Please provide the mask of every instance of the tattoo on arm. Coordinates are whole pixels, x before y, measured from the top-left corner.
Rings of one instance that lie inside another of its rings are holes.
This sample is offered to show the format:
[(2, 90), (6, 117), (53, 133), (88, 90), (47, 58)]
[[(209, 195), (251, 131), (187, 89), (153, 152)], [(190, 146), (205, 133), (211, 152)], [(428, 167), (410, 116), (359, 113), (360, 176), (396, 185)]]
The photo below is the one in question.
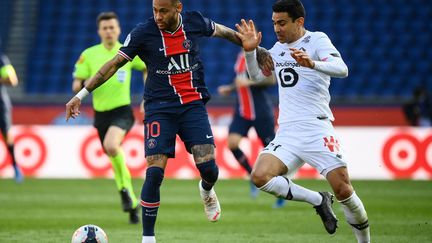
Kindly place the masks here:
[(236, 35), (234, 30), (225, 26), (220, 24), (216, 24), (216, 28), (214, 36), (228, 40), (237, 45), (241, 46), (241, 41)]
[(117, 54), (114, 58), (103, 65), (96, 74), (96, 75), (91, 78), (86, 86), (86, 89), (90, 92), (92, 91), (101, 85), (116, 73), (118, 69), (122, 67), (123, 65), (127, 63), (127, 60), (121, 56)]
[(264, 48), (259, 46), (256, 51), (257, 51), (257, 61), (260, 67), (262, 67), (267, 59), (267, 58), (271, 58), (271, 56), (267, 49)]
[(192, 153), (195, 161), (197, 164), (209, 161), (215, 159), (214, 150), (214, 145), (210, 144), (205, 144), (203, 145), (196, 145), (191, 148)]

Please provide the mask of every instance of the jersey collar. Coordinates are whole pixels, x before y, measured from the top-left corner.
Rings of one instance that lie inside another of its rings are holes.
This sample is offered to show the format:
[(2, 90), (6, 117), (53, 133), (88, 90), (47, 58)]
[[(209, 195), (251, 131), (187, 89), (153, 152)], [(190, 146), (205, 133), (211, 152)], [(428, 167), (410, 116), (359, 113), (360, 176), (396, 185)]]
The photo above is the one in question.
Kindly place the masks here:
[(303, 40), (307, 35), (308, 37), (309, 32), (310, 31), (306, 30), (304, 35), (296, 41), (291, 43), (286, 43), (285, 45), (289, 47), (292, 47), (296, 45), (302, 41), (303, 41)]

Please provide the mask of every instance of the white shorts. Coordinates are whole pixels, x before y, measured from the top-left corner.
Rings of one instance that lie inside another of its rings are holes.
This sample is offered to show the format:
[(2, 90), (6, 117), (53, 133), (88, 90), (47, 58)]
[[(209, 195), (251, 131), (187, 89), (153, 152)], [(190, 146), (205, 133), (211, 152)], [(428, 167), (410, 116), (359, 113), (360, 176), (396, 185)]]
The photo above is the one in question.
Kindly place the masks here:
[(337, 168), (347, 166), (339, 140), (336, 135), (331, 121), (325, 120), (314, 119), (312, 120), (280, 124), (275, 139), (260, 153), (266, 153), (274, 155), (282, 161), (288, 168), (288, 177), (292, 177), (303, 164), (306, 163), (312, 166), (321, 174), (326, 177), (327, 173)]

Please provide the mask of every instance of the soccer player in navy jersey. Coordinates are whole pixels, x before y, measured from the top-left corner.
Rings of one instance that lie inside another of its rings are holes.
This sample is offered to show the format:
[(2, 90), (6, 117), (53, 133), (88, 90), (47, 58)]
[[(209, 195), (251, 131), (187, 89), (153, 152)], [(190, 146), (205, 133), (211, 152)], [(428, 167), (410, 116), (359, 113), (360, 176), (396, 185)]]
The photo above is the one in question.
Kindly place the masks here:
[(0, 52), (0, 130), (4, 141), (6, 145), (12, 160), (12, 164), (14, 169), (16, 182), (18, 183), (22, 182), (24, 178), (22, 173), (15, 159), (14, 149), (14, 145), (13, 140), (9, 133), (12, 122), (11, 121), (11, 112), (12, 106), (5, 86), (18, 86), (18, 79), (15, 70), (11, 64), (7, 56)]
[(160, 201), (160, 188), (168, 158), (173, 158), (175, 154), (176, 134), (181, 138), (189, 152), (193, 154), (194, 159), (202, 179), (199, 183), (199, 188), (207, 219), (214, 222), (219, 219), (221, 212), (219, 203), (213, 187), (218, 177), (218, 168), (215, 162), (213, 134), (211, 130), (205, 105), (211, 96), (204, 82), (204, 71), (199, 52), (199, 41), (204, 37), (219, 37), (240, 45), (241, 41), (236, 35), (234, 30), (214, 22), (195, 11), (187, 11), (182, 13), (182, 3), (178, 0), (153, 0), (153, 17), (140, 24), (128, 35), (123, 46), (115, 57), (109, 61), (89, 80), (81, 91), (66, 104), (66, 119), (75, 118), (79, 113), (79, 109), (82, 99), (112, 76), (128, 61), (132, 61), (135, 56), (139, 56), (147, 65), (148, 71), (144, 95), (145, 105), (145, 149), (148, 166), (146, 173), (146, 179), (142, 188), (141, 197), (143, 229), (143, 237), (142, 242), (156, 242), (154, 228)]
[[(229, 127), (228, 142), (228, 147), (238, 162), (250, 175), (253, 170), (247, 158), (239, 146), (243, 137), (247, 137), (249, 130), (253, 127), (265, 148), (275, 137), (275, 125), (273, 110), (273, 104), (267, 92), (268, 87), (275, 84), (275, 79), (270, 79), (258, 83), (250, 80), (247, 70), (245, 57), (242, 50), (238, 55), (234, 68), (236, 76), (232, 84), (218, 86), (218, 93), (225, 96), (230, 94), (235, 91), (237, 95), (237, 99), (233, 119)], [(286, 201), (278, 197), (273, 208), (279, 208), (284, 206)], [(251, 182), (250, 193), (253, 198), (257, 197), (258, 191), (255, 185)]]

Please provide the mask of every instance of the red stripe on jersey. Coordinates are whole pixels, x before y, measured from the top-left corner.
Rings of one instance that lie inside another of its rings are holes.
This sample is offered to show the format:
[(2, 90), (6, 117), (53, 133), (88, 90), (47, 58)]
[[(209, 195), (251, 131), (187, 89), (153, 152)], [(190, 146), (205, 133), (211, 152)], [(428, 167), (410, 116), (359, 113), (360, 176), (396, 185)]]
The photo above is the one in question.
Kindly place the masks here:
[(240, 87), (236, 90), (238, 90), (239, 106), (240, 115), (244, 118), (248, 120), (254, 120), (255, 118), (254, 102), (251, 91), (249, 87)]
[(160, 202), (150, 203), (146, 202), (142, 200), (141, 199), (140, 205), (141, 203), (141, 206), (149, 208), (155, 208), (160, 206)]
[(193, 85), (192, 79), (192, 72), (187, 72), (185, 73), (177, 74), (173, 75), (169, 75), (169, 79), (171, 86), (173, 86), (175, 93), (179, 96), (181, 104), (185, 104), (193, 101), (202, 99), (201, 95)]
[(181, 25), (178, 30), (177, 29), (174, 33), (170, 33), (163, 31), (161, 31), (162, 40), (165, 56), (171, 56), (184, 53), (188, 53), (190, 51), (184, 47), (184, 44), (187, 39), (186, 34), (183, 29), (183, 25)]
[(246, 60), (244, 55), (242, 51), (238, 56), (236, 61), (234, 69), (237, 74), (241, 74), (247, 71), (246, 64)]

